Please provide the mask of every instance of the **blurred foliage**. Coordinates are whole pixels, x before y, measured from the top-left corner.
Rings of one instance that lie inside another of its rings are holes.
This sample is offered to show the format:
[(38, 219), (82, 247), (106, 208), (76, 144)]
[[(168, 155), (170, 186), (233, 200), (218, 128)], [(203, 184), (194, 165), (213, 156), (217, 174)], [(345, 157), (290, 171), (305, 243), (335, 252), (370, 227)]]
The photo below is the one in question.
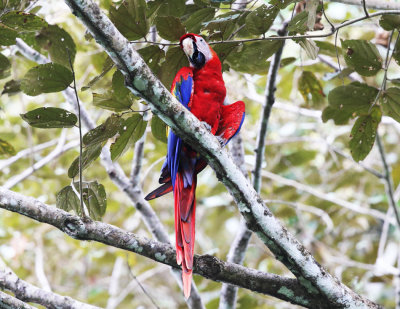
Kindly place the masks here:
[[(374, 142), (377, 131), (382, 136), (395, 185), (400, 183), (399, 147), (400, 95), (399, 82), (400, 42), (398, 38), (399, 16), (386, 15), (371, 22), (365, 21), (340, 30), (337, 47), (333, 36), (315, 40), (286, 40), (278, 76), (276, 99), (269, 122), (264, 169), (306, 186), (308, 191), (263, 177), (261, 196), (273, 201), (269, 206), (273, 212), (328, 270), (351, 288), (388, 308), (394, 306), (393, 268), (397, 266), (399, 230), (390, 224), (386, 245), (377, 260), (383, 222), (371, 216), (355, 213), (339, 205), (343, 201), (384, 212), (389, 208), (383, 182), (354, 161), (362, 160), (366, 166), (382, 172), (381, 159)], [(72, 76), (69, 58), (73, 64), (81, 103), (96, 122), (97, 128), (84, 133), (83, 163), (84, 171), (83, 195), (92, 217), (147, 237), (152, 237), (131, 202), (111, 181), (98, 159), (103, 145), (111, 150), (112, 157), (129, 174), (133, 157), (133, 146), (147, 131), (140, 181), (145, 193), (156, 187), (166, 148), (166, 124), (153, 114), (151, 121), (140, 112), (148, 107), (125, 87), (124, 76), (116, 69), (111, 60), (62, 1), (0, 1), (0, 165), (18, 152), (50, 141), (59, 141), (61, 132), (66, 132), (66, 141), (77, 140), (76, 116), (59, 91), (71, 86)], [(157, 77), (169, 88), (177, 71), (189, 62), (179, 46), (167, 46), (168, 40), (175, 44), (184, 32), (197, 32), (210, 42), (222, 61), (229, 101), (244, 100), (246, 104), (246, 119), (242, 129), (246, 166), (250, 172), (255, 160), (255, 148), (270, 60), (283, 42), (276, 40), (264, 40), (246, 43), (225, 41), (260, 38), (276, 35), (284, 20), (288, 20), (294, 11), (293, 0), (248, 1), (244, 8), (232, 7), (231, 2), (168, 0), (132, 0), (120, 1), (100, 0), (101, 6), (124, 36), (135, 42), (135, 47)], [(54, 291), (103, 307), (113, 294), (109, 287), (117, 260), (122, 260), (122, 271), (117, 285), (118, 295), (126, 289), (127, 295), (116, 308), (151, 307), (151, 302), (130, 275), (131, 270), (160, 308), (186, 308), (183, 296), (166, 267), (140, 256), (93, 242), (83, 242), (69, 238), (57, 230), (19, 215), (0, 210), (0, 257), (26, 281), (41, 286), (33, 266), (39, 250), (43, 251), (44, 271)], [(224, 260), (239, 226), (239, 214), (231, 197), (209, 167), (198, 176), (196, 252), (213, 254)], [(77, 183), (79, 151), (76, 147), (52, 161), (15, 186), (14, 190), (69, 211), (80, 214)], [(259, 270), (289, 276), (289, 272), (257, 238), (253, 236), (245, 260), (245, 265)], [(0, 184), (23, 172), (56, 148), (55, 143), (38, 151), (30, 151), (16, 162), (0, 169)], [(292, 308), (296, 307), (269, 297), (240, 289), (237, 308)], [(335, 23), (364, 16), (363, 8), (334, 3), (324, 4), (326, 15)], [(217, 308), (221, 284), (198, 276), (193, 276), (207, 308)], [(174, 221), (172, 195), (150, 202), (173, 239)], [(40, 65), (25, 58), (14, 46), (17, 37), (50, 59), (50, 64)], [(300, 8), (289, 25), (290, 34), (307, 32), (309, 12)], [(387, 69), (388, 87), (381, 91), (389, 32), (393, 30), (393, 60)], [(334, 63), (341, 62), (342, 72), (318, 60), (317, 55), (323, 55)], [(354, 72), (360, 74), (360, 81), (354, 82), (349, 77)], [(330, 27), (326, 20), (321, 20), (327, 31)], [(320, 196), (333, 198), (337, 203)]]

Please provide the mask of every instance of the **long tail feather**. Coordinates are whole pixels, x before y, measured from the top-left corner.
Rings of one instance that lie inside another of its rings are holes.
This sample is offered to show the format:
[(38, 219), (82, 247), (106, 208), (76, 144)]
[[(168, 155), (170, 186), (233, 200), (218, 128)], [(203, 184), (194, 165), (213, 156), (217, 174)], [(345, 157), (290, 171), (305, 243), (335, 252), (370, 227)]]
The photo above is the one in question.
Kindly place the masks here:
[(174, 187), (175, 213), (175, 228), (177, 263), (182, 265), (182, 277), (185, 297), (187, 298), (190, 296), (194, 249), (195, 237), (195, 210), (196, 206), (195, 197), (195, 193), (197, 180), (196, 173), (193, 174), (193, 178), (192, 185), (184, 187), (183, 175), (179, 172), (176, 178), (176, 182)]
[(168, 193), (172, 191), (173, 189), (171, 181), (169, 181), (151, 192), (145, 197), (145, 200), (151, 200), (159, 197)]

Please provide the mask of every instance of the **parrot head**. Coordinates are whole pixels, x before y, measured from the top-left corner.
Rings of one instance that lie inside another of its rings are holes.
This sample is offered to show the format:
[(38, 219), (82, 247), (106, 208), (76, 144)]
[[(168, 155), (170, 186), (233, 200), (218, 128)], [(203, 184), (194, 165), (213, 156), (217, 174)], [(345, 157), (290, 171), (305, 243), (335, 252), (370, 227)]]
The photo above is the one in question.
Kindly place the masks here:
[(188, 57), (190, 62), (191, 66), (197, 69), (202, 68), (209, 60), (213, 58), (213, 54), (215, 53), (204, 39), (199, 35), (190, 33), (183, 35), (180, 39), (180, 45), (183, 50)]

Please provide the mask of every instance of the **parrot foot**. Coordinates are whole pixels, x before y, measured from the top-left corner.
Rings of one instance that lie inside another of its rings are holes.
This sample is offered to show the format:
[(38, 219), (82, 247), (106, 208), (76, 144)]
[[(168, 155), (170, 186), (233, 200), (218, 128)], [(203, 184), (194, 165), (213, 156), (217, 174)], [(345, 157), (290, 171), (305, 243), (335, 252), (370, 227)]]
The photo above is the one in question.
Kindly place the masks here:
[(217, 139), (221, 146), (224, 146), (226, 143), (226, 139), (225, 139), (221, 136), (216, 136)]
[(205, 121), (201, 121), (201, 122), (205, 127), (208, 131), (211, 131), (212, 128), (211, 125), (210, 125), (206, 122)]

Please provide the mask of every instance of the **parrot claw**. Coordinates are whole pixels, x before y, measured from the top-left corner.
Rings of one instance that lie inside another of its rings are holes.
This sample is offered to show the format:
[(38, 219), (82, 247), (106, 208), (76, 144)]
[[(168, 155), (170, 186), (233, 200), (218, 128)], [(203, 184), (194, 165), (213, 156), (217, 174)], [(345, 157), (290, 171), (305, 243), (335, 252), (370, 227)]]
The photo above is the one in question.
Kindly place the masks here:
[(201, 122), (205, 127), (208, 131), (211, 131), (212, 128), (211, 125), (210, 125), (206, 122), (205, 121), (201, 121)]
[(216, 136), (217, 139), (221, 146), (224, 146), (226, 144), (226, 140), (221, 136)]

